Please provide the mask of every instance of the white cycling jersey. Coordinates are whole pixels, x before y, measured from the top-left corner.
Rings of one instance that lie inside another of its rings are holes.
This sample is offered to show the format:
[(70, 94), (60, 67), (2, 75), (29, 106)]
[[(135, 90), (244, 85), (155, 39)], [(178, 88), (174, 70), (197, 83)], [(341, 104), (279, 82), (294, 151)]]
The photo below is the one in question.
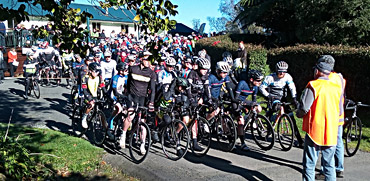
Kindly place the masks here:
[(109, 62), (105, 61), (103, 61), (101, 62), (102, 78), (104, 80), (108, 78), (109, 79), (111, 79), (115, 74), (116, 76), (117, 71), (116, 70), (116, 65), (117, 65), (116, 61), (111, 59)]
[(292, 95), (293, 98), (295, 98), (297, 93), (296, 94), (296, 89), (293, 79), (289, 73), (286, 73), (284, 77), (280, 79), (281, 78), (278, 78), (276, 73), (272, 73), (265, 78), (260, 87), (260, 90), (262, 94), (266, 97), (268, 97), (271, 93), (271, 96), (278, 98), (276, 99), (281, 99), (284, 95), (284, 90), (285, 86), (288, 86)]

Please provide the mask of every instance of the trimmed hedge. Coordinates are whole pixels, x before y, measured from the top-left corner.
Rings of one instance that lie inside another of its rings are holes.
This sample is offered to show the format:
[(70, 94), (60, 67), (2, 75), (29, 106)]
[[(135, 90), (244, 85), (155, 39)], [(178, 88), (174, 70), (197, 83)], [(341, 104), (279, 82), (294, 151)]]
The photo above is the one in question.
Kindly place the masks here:
[[(370, 47), (331, 46), (324, 46), (308, 44), (306, 45), (299, 45), (281, 48), (270, 49), (268, 50), (259, 45), (245, 44), (248, 53), (248, 57), (251, 61), (250, 68), (264, 69), (265, 76), (275, 69), (275, 65), (278, 61), (285, 60), (289, 65), (289, 69), (288, 71), (292, 76), (296, 85), (298, 94), (302, 91), (308, 82), (313, 79), (313, 73), (312, 68), (316, 63), (317, 59), (322, 55), (329, 54), (335, 58), (336, 62), (334, 70), (343, 74), (344, 78), (347, 80), (346, 93), (348, 98), (370, 104), (370, 71), (368, 70), (370, 67)], [(217, 61), (221, 61), (221, 56), (224, 51), (230, 51), (235, 58), (238, 46), (238, 42), (232, 42), (232, 41), (228, 34), (223, 36), (220, 36), (203, 39), (197, 42), (197, 50), (205, 48), (212, 59), (212, 63), (213, 67)], [(221, 41), (219, 43), (213, 46), (212, 44), (217, 41)]]

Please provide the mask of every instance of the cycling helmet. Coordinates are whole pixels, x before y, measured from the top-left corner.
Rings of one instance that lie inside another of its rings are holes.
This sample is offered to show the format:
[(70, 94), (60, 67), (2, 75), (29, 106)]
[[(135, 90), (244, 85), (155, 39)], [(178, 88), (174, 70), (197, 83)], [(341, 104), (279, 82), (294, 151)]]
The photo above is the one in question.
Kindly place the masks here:
[(121, 62), (116, 65), (116, 69), (118, 72), (121, 71), (125, 70), (127, 68), (125, 63)]
[(230, 52), (226, 51), (222, 54), (223, 59), (225, 57), (231, 57), (232, 59), (232, 54)]
[(165, 64), (171, 66), (175, 66), (176, 64), (176, 60), (172, 57), (168, 57), (167, 59), (166, 57)]
[(233, 65), (233, 61), (231, 57), (225, 57), (224, 56), (223, 61), (228, 63), (230, 67)]
[(218, 63), (217, 61), (216, 70), (220, 70), (222, 72), (229, 72), (230, 71), (230, 67), (228, 63), (223, 61), (219, 61)]
[(200, 57), (205, 58), (206, 54), (206, 51), (204, 49), (200, 51), (199, 50), (198, 55)]
[(281, 61), (277, 63), (276, 66), (276, 71), (287, 72), (288, 68), (288, 65), (285, 61)]
[(248, 73), (248, 77), (250, 78), (253, 78), (255, 80), (262, 80), (264, 76), (260, 71), (252, 69), (252, 71), (251, 69)]
[(88, 67), (90, 71), (94, 71), (95, 72), (99, 70), (100, 70), (100, 65), (98, 63), (94, 62), (93, 62), (89, 64)]
[(111, 53), (107, 51), (104, 53), (104, 57), (111, 57)]
[(210, 69), (211, 65), (209, 60), (205, 58), (199, 58), (197, 59), (196, 60), (196, 61), (198, 65), (199, 69), (208, 69), (206, 70)]
[(192, 58), (189, 56), (187, 56), (184, 61), (186, 62), (184, 63), (190, 62), (188, 63), (192, 63)]
[(81, 58), (82, 57), (78, 54), (75, 54), (74, 56), (77, 60), (77, 58)]
[(182, 77), (178, 77), (176, 83), (177, 86), (179, 87), (180, 86), (184, 88), (188, 87), (189, 84), (187, 79)]

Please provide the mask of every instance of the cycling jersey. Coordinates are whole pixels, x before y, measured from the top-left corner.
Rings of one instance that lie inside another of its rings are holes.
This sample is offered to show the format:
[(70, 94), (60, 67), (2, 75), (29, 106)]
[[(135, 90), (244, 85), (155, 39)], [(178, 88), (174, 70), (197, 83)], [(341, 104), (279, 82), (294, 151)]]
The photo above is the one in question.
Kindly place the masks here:
[(136, 96), (143, 97), (147, 97), (148, 95), (148, 89), (152, 90), (151, 91), (149, 97), (151, 102), (154, 102), (155, 94), (156, 75), (154, 71), (152, 69), (144, 67), (145, 68), (141, 68), (142, 64), (137, 66), (133, 66), (129, 67), (128, 85), (128, 89), (130, 93)]
[(252, 101), (255, 102), (256, 102), (258, 90), (258, 87), (253, 85), (252, 90), (246, 81), (242, 80), (243, 81), (240, 81), (237, 87), (236, 92), (238, 94), (240, 94), (239, 99), (240, 100), (244, 102), (250, 94), (251, 96), (252, 94)]
[(82, 81), (82, 85), (83, 93), (86, 99), (89, 101), (93, 100), (93, 98), (97, 98), (98, 94), (98, 88), (103, 88), (104, 86), (104, 82), (103, 84), (102, 80), (100, 76), (98, 76), (94, 78), (90, 77), (85, 77)]
[(190, 84), (190, 89), (188, 89), (188, 95), (189, 99), (195, 99), (199, 97), (203, 97), (204, 96), (209, 99), (211, 95), (210, 94), (210, 90), (209, 83), (208, 74), (204, 75), (205, 76), (200, 76), (196, 70), (193, 70), (189, 73), (188, 80)]
[(189, 68), (184, 68), (186, 69), (182, 69), (181, 72), (181, 77), (186, 78), (188, 78), (189, 74), (191, 71), (191, 69)]
[[(285, 73), (285, 75), (282, 79), (278, 78), (276, 73), (272, 73), (266, 77), (259, 88), (262, 93), (265, 97), (268, 97), (269, 95), (279, 100), (286, 95), (284, 95), (285, 93), (284, 89), (287, 85), (289, 88), (293, 98), (297, 97), (296, 96), (296, 88), (292, 78), (290, 74), (289, 73)], [(268, 87), (268, 91), (267, 89)]]
[[(209, 85), (211, 93), (212, 98), (216, 98), (216, 99), (220, 97), (221, 89), (224, 83), (225, 85), (226, 83), (226, 87), (231, 94), (232, 94), (232, 90), (229, 84), (230, 82), (229, 76), (227, 76), (224, 78), (218, 79), (215, 75), (211, 74), (210, 76), (209, 74)], [(230, 96), (233, 98), (233, 95)]]
[[(120, 94), (122, 95), (125, 89), (125, 87), (123, 87), (127, 84), (127, 80), (128, 76), (126, 74), (125, 76), (121, 75), (115, 75), (114, 77), (113, 75), (112, 82), (112, 89), (116, 89), (117, 92), (116, 93)], [(111, 96), (111, 97), (115, 102), (117, 99), (116, 95), (115, 95), (115, 91), (112, 91)]]
[(159, 70), (158, 77), (158, 84), (160, 85), (167, 84), (171, 84), (172, 81), (174, 77), (173, 73), (169, 72), (168, 72), (165, 70), (161, 70), (160, 72)]
[(116, 65), (117, 65), (116, 61), (111, 59), (109, 62), (105, 61), (103, 61), (99, 64), (101, 64), (101, 71), (102, 71), (101, 73), (103, 80), (107, 79), (111, 79), (116, 73), (117, 72), (116, 69)]

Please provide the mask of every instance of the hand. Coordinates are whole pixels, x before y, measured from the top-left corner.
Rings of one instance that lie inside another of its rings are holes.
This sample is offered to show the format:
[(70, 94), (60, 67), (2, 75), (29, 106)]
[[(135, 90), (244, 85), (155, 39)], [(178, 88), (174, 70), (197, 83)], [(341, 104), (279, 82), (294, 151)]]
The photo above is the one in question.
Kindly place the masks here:
[(295, 97), (294, 96), (293, 101), (295, 109), (297, 109), (299, 104), (299, 103)]
[(154, 112), (154, 103), (152, 102), (150, 102), (148, 108), (149, 106), (149, 112)]

